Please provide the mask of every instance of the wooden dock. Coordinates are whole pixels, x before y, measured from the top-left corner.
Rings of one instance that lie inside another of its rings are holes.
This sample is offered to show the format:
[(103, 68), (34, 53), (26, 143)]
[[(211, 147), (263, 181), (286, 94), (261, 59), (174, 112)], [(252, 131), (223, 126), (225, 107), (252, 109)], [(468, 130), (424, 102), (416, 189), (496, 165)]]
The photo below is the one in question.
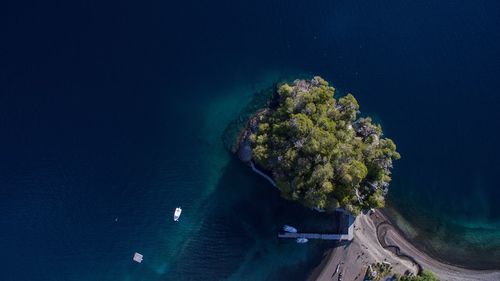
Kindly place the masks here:
[(330, 234), (308, 233), (287, 233), (289, 232), (282, 233), (278, 233), (278, 238), (290, 238), (294, 239), (301, 238), (313, 239), (330, 240), (345, 241), (349, 241), (353, 239), (354, 223), (355, 218), (351, 215), (349, 213), (348, 218), (348, 225), (349, 225), (347, 234)]
[(307, 233), (279, 233), (278, 236), (280, 238), (303, 238), (312, 239), (331, 240), (335, 240), (339, 241), (344, 240), (351, 240), (348, 234), (327, 234)]

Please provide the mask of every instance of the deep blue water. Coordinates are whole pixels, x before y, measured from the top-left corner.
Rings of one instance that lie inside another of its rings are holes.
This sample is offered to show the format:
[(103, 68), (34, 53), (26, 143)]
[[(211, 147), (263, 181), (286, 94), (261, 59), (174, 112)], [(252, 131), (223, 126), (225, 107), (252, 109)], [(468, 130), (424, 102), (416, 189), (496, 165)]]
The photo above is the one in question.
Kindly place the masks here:
[[(500, 209), (496, 208), (500, 192), (496, 176), (500, 167), (498, 142), (500, 71), (500, 5), (494, 1), (319, 1), (152, 1), (74, 1), (2, 2), (0, 9), (0, 227), (0, 280), (303, 280), (320, 259), (326, 244), (312, 243), (304, 247), (275, 240), (276, 227), (314, 215), (299, 206), (281, 200), (276, 191), (225, 152), (221, 139), (224, 129), (250, 101), (254, 93), (285, 77), (319, 74), (332, 82), (341, 93), (354, 92), (364, 111), (380, 120), (388, 136), (395, 140), (403, 157), (396, 165), (389, 203), (412, 225), (409, 230), (428, 250), (448, 256), (451, 261), (500, 268)], [(180, 204), (184, 210), (180, 224), (171, 223), (172, 210)], [(141, 265), (133, 264), (130, 257), (136, 251), (146, 255)]]

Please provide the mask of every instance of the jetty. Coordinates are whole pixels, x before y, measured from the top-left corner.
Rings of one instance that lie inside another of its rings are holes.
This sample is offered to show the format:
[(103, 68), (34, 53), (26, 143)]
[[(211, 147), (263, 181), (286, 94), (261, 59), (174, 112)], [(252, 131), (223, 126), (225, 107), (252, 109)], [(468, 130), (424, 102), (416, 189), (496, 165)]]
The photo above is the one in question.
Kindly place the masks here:
[(283, 233), (278, 233), (278, 238), (290, 238), (294, 239), (301, 238), (314, 239), (327, 240), (346, 241), (350, 241), (353, 239), (354, 223), (355, 218), (350, 214), (345, 213), (344, 215), (348, 218), (347, 221), (347, 233), (334, 234), (308, 233), (291, 233), (287, 232)]
[[(278, 233), (278, 238), (290, 238), (295, 239), (299, 238), (316, 239), (327, 240), (346, 241), (350, 241), (353, 239), (354, 223), (355, 217), (351, 214), (342, 208), (338, 208), (334, 211), (341, 213), (343, 217), (341, 220), (345, 225), (340, 229), (347, 230), (341, 233), (328, 233), (324, 234), (318, 233), (289, 233), (291, 232)], [(275, 181), (269, 176), (265, 173), (259, 170), (252, 161), (248, 161), (248, 163), (254, 172), (260, 175), (270, 182), (273, 186), (277, 188)], [(324, 212), (326, 211), (317, 208), (313, 208), (319, 212)]]
[(349, 240), (353, 239), (347, 234), (328, 234), (308, 233), (279, 233), (278, 236), (280, 238), (305, 238), (310, 239), (331, 240), (339, 240), (337, 241), (345, 240)]

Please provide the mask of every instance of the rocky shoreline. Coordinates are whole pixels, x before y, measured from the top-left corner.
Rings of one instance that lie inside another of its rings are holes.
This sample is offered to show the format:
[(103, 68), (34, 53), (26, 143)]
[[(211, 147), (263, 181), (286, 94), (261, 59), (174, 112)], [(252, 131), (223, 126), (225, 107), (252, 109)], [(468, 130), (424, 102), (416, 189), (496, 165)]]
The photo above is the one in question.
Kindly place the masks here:
[(378, 262), (384, 262), (390, 264), (393, 272), (401, 274), (408, 272), (416, 274), (425, 269), (432, 271), (442, 280), (455, 280), (459, 281), (472, 280), (500, 280), (500, 271), (490, 270), (479, 270), (469, 269), (445, 263), (428, 255), (415, 247), (389, 219), (383, 210), (376, 210), (368, 214), (362, 214), (358, 216), (355, 222), (353, 242), (347, 245), (339, 245), (325, 253), (325, 258), (317, 268), (313, 270), (308, 280), (329, 281), (334, 280), (336, 267), (340, 264), (345, 280), (363, 280), (364, 275), (369, 266)]
[[(393, 268), (393, 272), (401, 275), (407, 273), (418, 274), (427, 268), (435, 273), (443, 280), (500, 280), (500, 272), (469, 269), (447, 264), (415, 247), (415, 243), (405, 237), (403, 232), (389, 218), (383, 211), (377, 210), (368, 213), (363, 213), (357, 216), (354, 229), (354, 240), (347, 244), (342, 244), (331, 250), (327, 257), (311, 276), (310, 280), (331, 280), (332, 273), (341, 262), (345, 266), (345, 280), (362, 280), (367, 269), (372, 264), (382, 262), (390, 263)], [(270, 183), (276, 187), (275, 179), (279, 177), (256, 164), (252, 152), (252, 136), (255, 136), (259, 128), (259, 124), (274, 107), (270, 106), (276, 97), (273, 97), (267, 106), (250, 116), (243, 129), (238, 135), (236, 143), (231, 148), (232, 152), (243, 162), (249, 165), (253, 171), (266, 178)], [(366, 129), (374, 129), (375, 127), (364, 124), (366, 119), (361, 118), (353, 124), (357, 133), (364, 133), (366, 138), (375, 134)], [(382, 185), (385, 194), (387, 190), (387, 186)], [(387, 165), (388, 170), (393, 165)], [(376, 138), (374, 142), (380, 140)]]
[[(344, 280), (362, 280), (369, 265), (378, 262), (390, 262), (393, 266), (395, 272), (402, 274), (410, 272), (417, 274), (426, 268), (432, 271), (442, 280), (500, 280), (500, 272), (492, 270), (480, 270), (470, 269), (448, 264), (438, 258), (432, 257), (418, 249), (405, 237), (403, 232), (398, 228), (382, 210), (376, 210), (371, 215), (363, 214), (357, 217), (354, 229), (354, 239), (349, 245), (341, 244), (325, 253), (325, 257), (321, 264), (312, 272), (308, 280), (330, 281), (337, 265), (341, 263), (345, 266), (344, 273)], [(272, 185), (276, 186), (268, 171), (263, 171), (253, 163), (249, 137), (257, 129), (260, 116), (266, 113), (267, 108), (254, 114), (248, 121), (244, 129), (239, 136), (232, 152), (236, 154), (239, 159), (250, 166), (255, 172), (269, 180)]]
[(239, 134), (236, 142), (233, 148), (232, 152), (236, 154), (240, 160), (245, 163), (249, 163), (252, 159), (252, 149), (250, 143), (250, 135), (256, 133), (259, 122), (259, 119), (262, 115), (267, 113), (268, 109), (262, 109), (254, 114), (248, 121), (245, 126), (244, 130)]

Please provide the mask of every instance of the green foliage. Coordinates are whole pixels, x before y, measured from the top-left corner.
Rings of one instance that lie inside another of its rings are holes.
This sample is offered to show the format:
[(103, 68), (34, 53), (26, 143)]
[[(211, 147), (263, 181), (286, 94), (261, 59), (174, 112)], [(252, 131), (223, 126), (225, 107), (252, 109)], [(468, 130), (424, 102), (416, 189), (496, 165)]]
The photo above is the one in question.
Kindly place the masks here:
[(363, 209), (383, 207), (392, 166), (392, 160), (400, 157), (392, 140), (382, 137), (382, 130), (379, 124), (373, 124), (371, 118), (358, 118), (359, 104), (353, 95), (349, 94), (336, 100), (334, 96), (335, 89), (320, 77), (314, 77), (311, 81), (297, 80), (291, 84), (283, 84), (277, 90), (275, 98), (277, 106), (271, 108), (262, 115), (254, 133), (249, 137), (253, 151), (253, 159), (260, 165), (272, 173), (284, 197), (293, 200), (297, 200), (306, 206), (327, 209), (342, 207), (356, 214)]
[(428, 270), (423, 270), (421, 274), (416, 276), (403, 276), (398, 279), (400, 281), (439, 281), (439, 280), (435, 275), (434, 273)]
[(371, 265), (371, 266), (367, 271), (364, 280), (368, 280), (377, 281), (383, 280), (384, 278), (385, 277), (391, 273), (392, 268), (389, 264), (383, 263), (376, 263)]
[(382, 208), (385, 206), (385, 202), (384, 197), (381, 191), (379, 190), (368, 196), (368, 205), (374, 208)]

